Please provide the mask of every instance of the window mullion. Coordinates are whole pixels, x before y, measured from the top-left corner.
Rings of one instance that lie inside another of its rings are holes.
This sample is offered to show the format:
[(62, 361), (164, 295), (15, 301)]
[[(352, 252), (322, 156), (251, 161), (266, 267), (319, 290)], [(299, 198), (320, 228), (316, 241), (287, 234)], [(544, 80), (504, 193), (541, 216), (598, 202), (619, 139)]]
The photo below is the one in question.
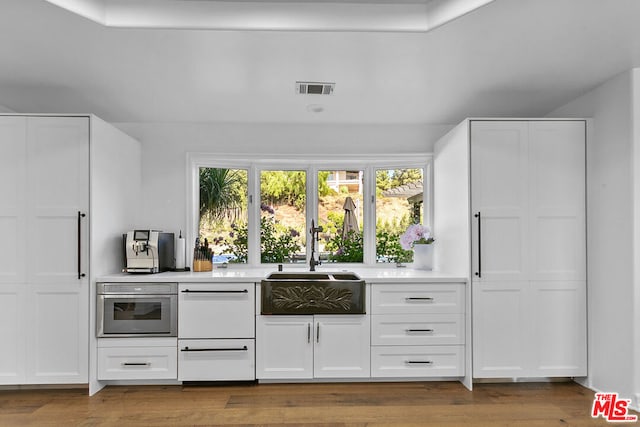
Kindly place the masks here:
[(363, 220), (362, 229), (364, 241), (363, 244), (363, 261), (365, 265), (375, 264), (376, 251), (375, 242), (375, 169), (374, 167), (369, 166), (364, 169), (363, 206)]
[(259, 266), (261, 261), (260, 246), (260, 189), (259, 168), (254, 163), (248, 167), (248, 224), (248, 257), (247, 264), (252, 265)]
[[(310, 165), (307, 169), (307, 176), (306, 199), (307, 203), (305, 235), (306, 247), (306, 264), (309, 264), (311, 253), (312, 253), (310, 233), (312, 219), (317, 227), (318, 223), (318, 168)], [(316, 253), (315, 257), (319, 257), (319, 253)]]

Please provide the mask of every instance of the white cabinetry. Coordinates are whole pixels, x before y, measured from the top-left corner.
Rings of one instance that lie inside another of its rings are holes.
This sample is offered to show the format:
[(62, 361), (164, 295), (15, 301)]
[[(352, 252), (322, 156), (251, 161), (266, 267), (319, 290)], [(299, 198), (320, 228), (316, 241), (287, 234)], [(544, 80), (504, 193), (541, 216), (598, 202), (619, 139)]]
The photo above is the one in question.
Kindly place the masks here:
[(470, 121), (472, 248), (473, 308), (473, 370), (475, 378), (586, 376), (586, 270), (585, 221), (585, 121), (477, 121)]
[(255, 292), (253, 283), (180, 283), (179, 288), (178, 317), (178, 379), (182, 381), (212, 381), (251, 380), (255, 379)]
[(375, 378), (440, 377), (464, 376), (465, 311), (464, 296), (465, 284), (455, 283), (445, 284), (372, 284), (372, 292), (371, 327), (372, 331), (371, 348), (371, 376)]
[(89, 164), (89, 117), (46, 117), (0, 116), (0, 201), (0, 300), (2, 304), (0, 334), (3, 344), (0, 354), (0, 383), (7, 384), (87, 383), (88, 379), (89, 294), (88, 253)]
[(98, 366), (98, 380), (131, 380), (162, 379), (176, 379), (177, 373), (176, 338), (106, 338), (98, 340), (98, 357), (100, 362)]
[(307, 316), (257, 316), (257, 379), (300, 379), (323, 378), (365, 378), (370, 376), (370, 326), (369, 315), (309, 315)]

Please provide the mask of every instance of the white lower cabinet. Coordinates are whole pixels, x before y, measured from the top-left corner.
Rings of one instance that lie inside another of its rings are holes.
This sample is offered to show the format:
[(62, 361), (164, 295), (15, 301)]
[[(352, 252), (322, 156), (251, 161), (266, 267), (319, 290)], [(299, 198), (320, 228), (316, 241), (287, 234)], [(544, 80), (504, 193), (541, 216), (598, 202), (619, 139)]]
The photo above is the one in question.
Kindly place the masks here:
[(177, 373), (176, 338), (106, 338), (98, 340), (98, 380), (140, 380), (163, 379), (177, 379)]
[(178, 344), (178, 355), (179, 371), (178, 380), (183, 381), (239, 381), (255, 379), (255, 348), (253, 339), (210, 339), (198, 340), (190, 339), (188, 340), (180, 340)]
[(371, 357), (372, 361), (372, 377), (443, 377), (460, 376), (464, 371), (464, 345), (454, 346), (380, 346), (372, 347)]
[(180, 283), (178, 305), (178, 381), (244, 381), (255, 380), (255, 283), (236, 283), (212, 282), (210, 283)]
[(434, 344), (447, 345), (458, 345), (464, 343), (464, 314), (397, 314), (395, 315), (372, 315), (372, 345), (430, 345)]
[(316, 315), (314, 316), (257, 316), (257, 349), (256, 354), (257, 364), (256, 375), (258, 379), (300, 379), (323, 378), (364, 378), (370, 376), (370, 318), (366, 315)]
[(257, 316), (256, 329), (256, 375), (258, 379), (304, 379), (313, 378), (313, 316)]
[(465, 375), (465, 322), (464, 283), (437, 283), (433, 284), (372, 284), (371, 332), (371, 378), (406, 378), (459, 377)]
[(586, 329), (586, 283), (581, 281), (515, 282), (485, 282), (474, 283), (474, 352), (473, 361), (475, 378), (525, 378), (548, 377), (574, 377), (583, 376), (587, 374)]

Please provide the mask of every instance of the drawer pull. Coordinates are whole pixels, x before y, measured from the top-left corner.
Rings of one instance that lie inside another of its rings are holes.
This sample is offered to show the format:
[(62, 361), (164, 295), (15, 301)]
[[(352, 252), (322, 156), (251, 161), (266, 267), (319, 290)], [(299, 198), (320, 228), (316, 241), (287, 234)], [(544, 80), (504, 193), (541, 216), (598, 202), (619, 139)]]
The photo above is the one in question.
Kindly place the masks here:
[(244, 346), (240, 348), (190, 348), (187, 346), (183, 348), (182, 347), (181, 351), (186, 352), (208, 352), (229, 351), (247, 351), (249, 347), (245, 346)]
[(420, 361), (409, 360), (405, 361), (405, 364), (415, 364), (432, 365), (433, 363), (433, 361)]
[(430, 302), (434, 300), (434, 298), (432, 297), (406, 297), (405, 300), (408, 301), (425, 301)]
[(435, 331), (432, 329), (407, 329), (404, 331), (408, 334), (415, 333), (432, 333)]
[(248, 293), (248, 289), (240, 290), (195, 290), (185, 289), (180, 292), (185, 293), (233, 293), (231, 294), (240, 293)]
[(121, 362), (122, 366), (149, 366), (152, 364), (149, 362)]

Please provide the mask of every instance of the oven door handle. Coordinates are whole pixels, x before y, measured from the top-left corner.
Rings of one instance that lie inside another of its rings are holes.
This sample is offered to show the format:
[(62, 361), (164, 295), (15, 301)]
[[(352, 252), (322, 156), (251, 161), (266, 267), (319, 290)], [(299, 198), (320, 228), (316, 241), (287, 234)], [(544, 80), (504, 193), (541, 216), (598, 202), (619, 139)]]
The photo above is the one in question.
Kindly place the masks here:
[(228, 351), (248, 351), (248, 347), (244, 346), (240, 348), (190, 348), (186, 346), (180, 350), (183, 352), (216, 352), (221, 351), (219, 352)]

